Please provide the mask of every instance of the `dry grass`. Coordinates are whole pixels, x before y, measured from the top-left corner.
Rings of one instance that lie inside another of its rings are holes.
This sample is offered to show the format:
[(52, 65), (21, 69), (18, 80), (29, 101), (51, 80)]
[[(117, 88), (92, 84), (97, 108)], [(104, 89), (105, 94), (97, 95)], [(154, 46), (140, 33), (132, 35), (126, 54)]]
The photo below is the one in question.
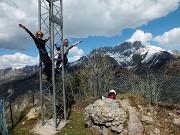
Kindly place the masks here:
[[(128, 100), (131, 105), (131, 106), (135, 107), (139, 111), (138, 105), (142, 105), (144, 112), (140, 112), (143, 114), (145, 111), (147, 115), (147, 113), (150, 112), (152, 117), (155, 119), (156, 123), (153, 125), (148, 124), (144, 123), (143, 124), (145, 128), (145, 134), (148, 134), (150, 129), (154, 129), (155, 127), (159, 129), (160, 129), (161, 133), (167, 134), (168, 135), (172, 134), (173, 135), (179, 135), (180, 133), (180, 126), (174, 125), (172, 122), (172, 117), (168, 114), (171, 113), (178, 115), (176, 111), (179, 107), (179, 105), (172, 105), (165, 103), (159, 103), (150, 105), (149, 103), (144, 101), (143, 99), (138, 96), (134, 94), (120, 94), (122, 95), (117, 95), (116, 99), (124, 100)], [(69, 121), (61, 131), (56, 134), (57, 135), (90, 135), (95, 134), (93, 135), (98, 135), (98, 133), (93, 133), (89, 128), (85, 128), (84, 121), (84, 108), (95, 101), (92, 97), (87, 99), (83, 100), (77, 102), (73, 105), (72, 110), (68, 119)], [(26, 116), (24, 115), (28, 113), (28, 112), (32, 106), (28, 106), (23, 112), (22, 118), (20, 122), (12, 129), (11, 134), (14, 135), (33, 135), (30, 131), (34, 126), (40, 119), (40, 115), (36, 118), (28, 120)], [(153, 114), (151, 109), (149, 108), (153, 108)], [(165, 122), (165, 118), (167, 122)], [(126, 127), (129, 125), (125, 125)]]
[(137, 95), (135, 94), (123, 94), (119, 95), (119, 93), (116, 97), (116, 99), (124, 100), (128, 100), (131, 105), (131, 106), (136, 107), (139, 105), (142, 105), (144, 107), (148, 105), (148, 103), (143, 99)]

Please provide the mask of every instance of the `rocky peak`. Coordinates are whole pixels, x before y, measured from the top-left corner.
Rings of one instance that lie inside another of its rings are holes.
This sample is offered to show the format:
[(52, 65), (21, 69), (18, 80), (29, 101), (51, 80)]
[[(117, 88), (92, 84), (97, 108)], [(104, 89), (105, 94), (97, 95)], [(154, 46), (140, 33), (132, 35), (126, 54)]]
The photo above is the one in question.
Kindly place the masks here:
[(0, 80), (4, 80), (8, 79), (13, 80), (15, 78), (22, 76), (24, 76), (32, 74), (38, 71), (38, 66), (36, 65), (32, 66), (27, 66), (22, 68), (16, 69), (12, 67), (11, 67), (4, 69), (0, 69)]
[(139, 50), (137, 49), (141, 48), (145, 46), (139, 41), (134, 41), (136, 42), (131, 43), (133, 42), (127, 42), (121, 43), (121, 44), (114, 47), (113, 52), (121, 52), (119, 53), (131, 50)]
[[(150, 45), (145, 45), (140, 42), (140, 41), (139, 41), (132, 42), (127, 42), (121, 43), (121, 44), (114, 47), (102, 47), (98, 49), (93, 50), (86, 58), (85, 60), (84, 56), (78, 63), (78, 65), (84, 65), (82, 64), (88, 61), (88, 59), (95, 58), (95, 56), (101, 56), (103, 59), (103, 56), (107, 56), (111, 58), (111, 59), (108, 60), (115, 61), (114, 63), (121, 67), (134, 70), (138, 73), (140, 74), (145, 72), (149, 70), (157, 70), (155, 71), (162, 69), (166, 64), (167, 63), (176, 59), (177, 58), (175, 54), (169, 51), (163, 50), (162, 48)], [(72, 64), (75, 65), (76, 65), (76, 63)]]

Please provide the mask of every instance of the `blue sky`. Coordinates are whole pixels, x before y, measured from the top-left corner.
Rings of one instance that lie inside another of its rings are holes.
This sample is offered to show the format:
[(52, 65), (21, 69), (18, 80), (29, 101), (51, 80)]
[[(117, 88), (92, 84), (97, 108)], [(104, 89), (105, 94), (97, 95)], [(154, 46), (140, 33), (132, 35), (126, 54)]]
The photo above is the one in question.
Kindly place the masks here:
[[(76, 60), (82, 56), (87, 54), (94, 49), (105, 46), (115, 46), (126, 41), (130, 41), (141, 40), (145, 44), (155, 45), (167, 50), (180, 50), (180, 39), (179, 41), (180, 33), (180, 0), (160, 0), (154, 1), (150, 0), (146, 0), (146, 4), (143, 0), (116, 0), (112, 1), (106, 0), (75, 0), (77, 1), (69, 0), (64, 0), (64, 37), (69, 39), (70, 44), (82, 39), (83, 43), (79, 44), (69, 52), (69, 61), (73, 61)], [(37, 1), (35, 0), (28, 2), (21, 0), (16, 1), (10, 0), (6, 1), (2, 0), (0, 2), (0, 16), (1, 14), (0, 23), (0, 60), (1, 64), (0, 68), (4, 68), (12, 66), (16, 68), (22, 67), (26, 65), (38, 64), (38, 51), (31, 38), (28, 34), (21, 29), (18, 28), (18, 23), (23, 23), (34, 33), (37, 28)], [(29, 7), (26, 7), (27, 3)]]

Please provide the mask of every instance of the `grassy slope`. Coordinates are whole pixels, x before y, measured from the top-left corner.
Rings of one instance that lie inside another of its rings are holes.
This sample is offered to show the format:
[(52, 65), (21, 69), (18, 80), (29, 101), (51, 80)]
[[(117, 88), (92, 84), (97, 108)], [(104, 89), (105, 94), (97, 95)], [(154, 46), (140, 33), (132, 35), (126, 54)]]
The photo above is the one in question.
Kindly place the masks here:
[(70, 117), (69, 118), (70, 121), (66, 124), (65, 128), (63, 128), (61, 132), (60, 132), (55, 135), (91, 135), (93, 134), (89, 129), (84, 127), (84, 123), (83, 118), (84, 120), (83, 113), (84, 115), (84, 110), (80, 109), (73, 109), (73, 110)]
[[(25, 109), (21, 114), (21, 118), (19, 122), (20, 123), (17, 123), (10, 131), (9, 129), (10, 133), (10, 134), (15, 135), (32, 135), (32, 134), (30, 131), (30, 129), (32, 129), (36, 123), (40, 120), (40, 117), (28, 120), (27, 119), (26, 115), (30, 110), (32, 107), (32, 105), (29, 106), (25, 108)], [(33, 135), (37, 135), (35, 134), (33, 134)]]
[[(84, 109), (88, 104), (92, 102), (92, 100), (88, 101), (84, 101), (86, 100), (82, 101), (80, 102), (82, 103), (76, 103), (76, 104), (72, 109), (72, 111), (69, 118), (68, 117), (68, 122), (64, 128), (59, 132), (55, 135), (90, 135), (94, 134), (95, 135), (95, 133), (93, 133), (87, 128), (85, 128), (84, 123)], [(177, 110), (175, 109), (169, 109), (165, 107), (160, 107), (156, 105), (155, 104), (154, 108), (158, 114), (157, 116), (156, 116), (160, 125), (162, 125), (158, 128), (163, 131), (167, 129), (166, 133), (169, 134), (178, 135), (180, 134), (180, 130), (179, 126), (176, 126), (171, 123), (164, 123), (164, 119), (168, 117), (169, 112), (173, 112)], [(18, 124), (12, 129), (11, 134), (14, 135), (35, 135), (30, 132), (30, 128), (31, 130), (37, 122), (41, 120), (39, 114), (39, 117), (34, 119), (27, 120), (26, 116), (24, 114), (24, 116)], [(137, 107), (137, 105), (141, 105), (145, 108), (150, 105), (141, 99), (136, 96), (132, 95), (122, 95), (115, 98), (120, 99), (128, 99), (130, 102), (132, 106)], [(26, 114), (31, 109), (29, 108), (23, 113)], [(168, 105), (163, 105), (166, 106)]]
[[(62, 130), (55, 135), (90, 135), (94, 134), (89, 129), (84, 127), (84, 120), (83, 122), (84, 116), (84, 110), (82, 109), (73, 108), (70, 116), (66, 125)], [(27, 119), (25, 115), (19, 123), (9, 132), (13, 135), (36, 135), (29, 131), (34, 127), (34, 126), (40, 119), (41, 118), (37, 118), (28, 120)]]

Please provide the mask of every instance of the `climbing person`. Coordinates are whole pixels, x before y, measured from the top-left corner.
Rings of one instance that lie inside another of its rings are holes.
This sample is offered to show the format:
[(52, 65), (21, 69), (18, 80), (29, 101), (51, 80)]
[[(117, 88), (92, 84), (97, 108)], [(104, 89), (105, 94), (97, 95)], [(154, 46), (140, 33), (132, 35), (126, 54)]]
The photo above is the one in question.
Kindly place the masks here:
[[(79, 41), (73, 44), (69, 45), (68, 44), (68, 39), (64, 39), (64, 44), (63, 42), (64, 48), (64, 68), (66, 66), (68, 61), (68, 57), (67, 56), (70, 49), (71, 49), (76, 45), (82, 42), (82, 40)], [(61, 51), (61, 46), (57, 47), (56, 48), (58, 52), (59, 50), (59, 53), (56, 64), (55, 73), (57, 75), (61, 62), (62, 64)], [(59, 69), (62, 70), (62, 69), (63, 68)]]
[(29, 33), (30, 37), (31, 36), (35, 43), (39, 51), (40, 58), (42, 62), (43, 62), (45, 66), (44, 71), (47, 77), (46, 79), (50, 81), (51, 81), (52, 74), (51, 70), (52, 72), (52, 62), (49, 56), (48, 57), (48, 53), (45, 46), (46, 42), (51, 38), (50, 35), (47, 39), (43, 40), (42, 38), (43, 36), (43, 32), (39, 31), (36, 32), (34, 36), (24, 25), (20, 24), (19, 23), (19, 27), (23, 29), (25, 29), (26, 32)]
[(116, 95), (116, 91), (112, 89), (111, 89), (108, 94), (107, 98), (111, 99), (115, 99)]

